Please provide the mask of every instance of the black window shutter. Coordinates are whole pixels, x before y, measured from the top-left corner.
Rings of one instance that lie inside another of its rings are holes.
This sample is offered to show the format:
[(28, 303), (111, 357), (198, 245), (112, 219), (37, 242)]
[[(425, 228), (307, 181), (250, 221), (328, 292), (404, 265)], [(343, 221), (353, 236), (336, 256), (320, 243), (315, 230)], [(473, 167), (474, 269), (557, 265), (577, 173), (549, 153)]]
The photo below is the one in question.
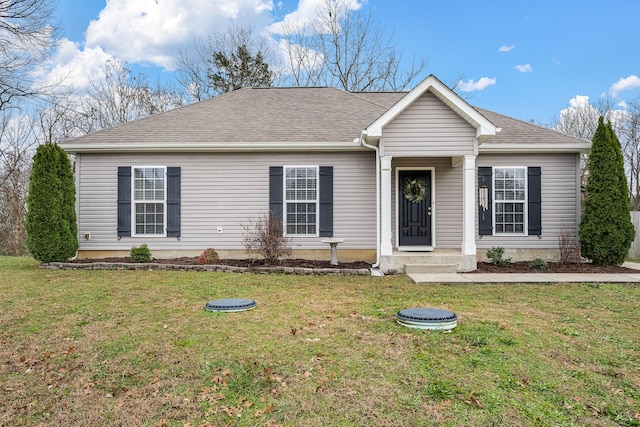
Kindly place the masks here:
[(478, 167), (478, 216), (479, 236), (492, 235), (492, 167)]
[(181, 235), (181, 167), (167, 167), (167, 237), (175, 237), (179, 238)]
[(131, 166), (119, 166), (117, 173), (118, 178), (117, 191), (117, 233), (118, 237), (131, 237)]
[(269, 209), (281, 220), (283, 220), (283, 167), (275, 166), (269, 167)]
[(541, 234), (541, 167), (528, 167), (527, 173), (528, 175), (528, 234), (540, 236)]
[(319, 208), (319, 237), (333, 237), (333, 166), (321, 166), (319, 169), (320, 176), (319, 189), (320, 193)]

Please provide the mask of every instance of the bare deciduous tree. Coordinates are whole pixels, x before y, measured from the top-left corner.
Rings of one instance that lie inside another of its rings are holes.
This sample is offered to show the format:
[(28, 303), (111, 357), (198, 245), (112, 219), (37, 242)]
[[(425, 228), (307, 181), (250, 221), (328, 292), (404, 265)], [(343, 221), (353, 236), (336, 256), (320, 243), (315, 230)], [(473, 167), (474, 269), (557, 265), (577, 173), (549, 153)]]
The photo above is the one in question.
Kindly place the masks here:
[(172, 109), (183, 104), (180, 96), (174, 92), (163, 88), (152, 88), (149, 84), (145, 75), (139, 74), (134, 76), (124, 63), (114, 58), (108, 61), (103, 68), (104, 78), (98, 81), (91, 81), (91, 88), (88, 93), (83, 99), (81, 110), (95, 121), (94, 129), (102, 129), (118, 125)]
[[(562, 110), (559, 117), (555, 118), (552, 123), (553, 128), (567, 134), (588, 140), (592, 139), (598, 125), (598, 120), (601, 115), (610, 122), (620, 142), (629, 186), (629, 192), (632, 210), (640, 210), (640, 97), (628, 101), (623, 108), (618, 107), (614, 100), (609, 97), (601, 98), (592, 105), (586, 97), (576, 97), (569, 108)], [(583, 182), (584, 180), (584, 173), (588, 167), (586, 156), (583, 162)]]
[(621, 114), (616, 117), (617, 122), (616, 131), (622, 146), (622, 152), (625, 159), (625, 166), (628, 175), (629, 181), (631, 200), (631, 210), (640, 210), (640, 96), (627, 103), (627, 107), (625, 113)]
[(406, 89), (424, 70), (427, 64), (426, 59), (414, 59), (405, 63), (402, 52), (396, 48), (392, 36), (386, 34), (380, 26), (376, 24), (370, 10), (362, 8), (355, 10), (349, 0), (325, 0), (323, 6), (318, 10), (317, 17), (312, 26), (288, 27), (284, 26), (281, 45), (286, 49), (286, 72), (285, 81), (297, 85), (318, 85), (338, 87), (347, 91), (397, 91)]
[(0, 253), (11, 255), (18, 255), (26, 252), (25, 241), (26, 233), (25, 229), (26, 201), (31, 163), (31, 154), (36, 144), (33, 122), (29, 117), (18, 117), (17, 109), (6, 110), (0, 114)]
[(613, 101), (609, 98), (601, 98), (594, 104), (590, 103), (588, 97), (578, 96), (572, 100), (571, 106), (561, 111), (559, 117), (554, 118), (552, 124), (553, 128), (563, 133), (587, 140), (591, 140), (598, 126), (598, 121), (600, 116), (608, 117), (613, 109)]
[(55, 28), (50, 24), (53, 12), (53, 2), (49, 0), (1, 0), (0, 5), (0, 111), (14, 105), (22, 98), (36, 96), (42, 93), (46, 88), (36, 83), (30, 76), (34, 68), (38, 66), (48, 54), (52, 43)]

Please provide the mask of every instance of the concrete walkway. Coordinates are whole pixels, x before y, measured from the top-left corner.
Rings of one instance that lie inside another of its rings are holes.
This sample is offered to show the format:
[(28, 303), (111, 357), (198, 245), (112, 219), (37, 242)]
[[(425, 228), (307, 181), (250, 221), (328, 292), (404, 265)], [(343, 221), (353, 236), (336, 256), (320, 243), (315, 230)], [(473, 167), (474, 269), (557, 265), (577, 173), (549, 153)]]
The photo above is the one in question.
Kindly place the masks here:
[(506, 273), (502, 274), (498, 273), (445, 273), (423, 274), (408, 274), (414, 283), (419, 284), (448, 283), (585, 283), (640, 283), (640, 263), (625, 262), (622, 266), (639, 271), (637, 273), (623, 274), (601, 274), (579, 273)]

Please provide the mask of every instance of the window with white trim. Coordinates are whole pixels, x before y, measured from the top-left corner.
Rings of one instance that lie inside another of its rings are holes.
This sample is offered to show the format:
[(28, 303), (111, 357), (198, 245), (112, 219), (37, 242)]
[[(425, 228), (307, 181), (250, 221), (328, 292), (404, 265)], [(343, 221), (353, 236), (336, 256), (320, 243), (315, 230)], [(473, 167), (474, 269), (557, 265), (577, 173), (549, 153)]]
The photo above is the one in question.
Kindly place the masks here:
[(134, 235), (147, 235), (164, 236), (166, 227), (166, 167), (133, 167), (133, 203), (134, 207), (133, 211)]
[(314, 236), (318, 234), (317, 224), (318, 196), (318, 166), (285, 166), (285, 184), (285, 230), (287, 235), (299, 235)]
[(527, 172), (526, 167), (495, 167), (493, 171), (494, 205), (494, 229), (496, 234), (525, 234), (526, 226), (525, 221), (526, 215), (527, 188), (526, 181)]

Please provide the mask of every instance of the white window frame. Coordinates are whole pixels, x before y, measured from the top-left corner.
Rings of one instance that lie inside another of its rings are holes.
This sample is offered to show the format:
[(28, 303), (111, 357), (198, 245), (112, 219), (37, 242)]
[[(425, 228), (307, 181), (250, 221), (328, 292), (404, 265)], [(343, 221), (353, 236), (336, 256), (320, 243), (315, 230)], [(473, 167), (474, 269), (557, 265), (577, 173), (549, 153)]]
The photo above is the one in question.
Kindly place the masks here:
[[(319, 237), (319, 229), (320, 219), (319, 215), (320, 183), (319, 165), (283, 165), (283, 230), (285, 236), (298, 237)], [(287, 200), (287, 171), (293, 169), (315, 169), (316, 173), (316, 184), (315, 213), (316, 217), (315, 226), (315, 233), (300, 234), (296, 233), (287, 233), (288, 225), (287, 221), (288, 203), (315, 203), (311, 200)]]
[[(528, 171), (527, 166), (494, 166), (492, 172), (492, 186), (493, 192), (492, 199), (492, 209), (493, 235), (498, 236), (528, 236)], [(507, 169), (520, 169), (524, 171), (524, 200), (498, 200), (496, 196), (497, 191), (496, 188), (496, 170), (504, 170)], [(496, 225), (496, 216), (498, 215), (497, 204), (514, 203), (523, 205), (523, 232), (498, 232)]]
[[(132, 237), (166, 237), (167, 221), (167, 166), (149, 165), (144, 165), (142, 166), (132, 166), (131, 175), (131, 221)], [(164, 182), (164, 190), (162, 203), (163, 205), (163, 233), (159, 234), (155, 234), (137, 233), (136, 208), (138, 204), (149, 204), (151, 203), (160, 204), (160, 201), (152, 200), (136, 200), (135, 195), (135, 171), (138, 169), (162, 169)]]

